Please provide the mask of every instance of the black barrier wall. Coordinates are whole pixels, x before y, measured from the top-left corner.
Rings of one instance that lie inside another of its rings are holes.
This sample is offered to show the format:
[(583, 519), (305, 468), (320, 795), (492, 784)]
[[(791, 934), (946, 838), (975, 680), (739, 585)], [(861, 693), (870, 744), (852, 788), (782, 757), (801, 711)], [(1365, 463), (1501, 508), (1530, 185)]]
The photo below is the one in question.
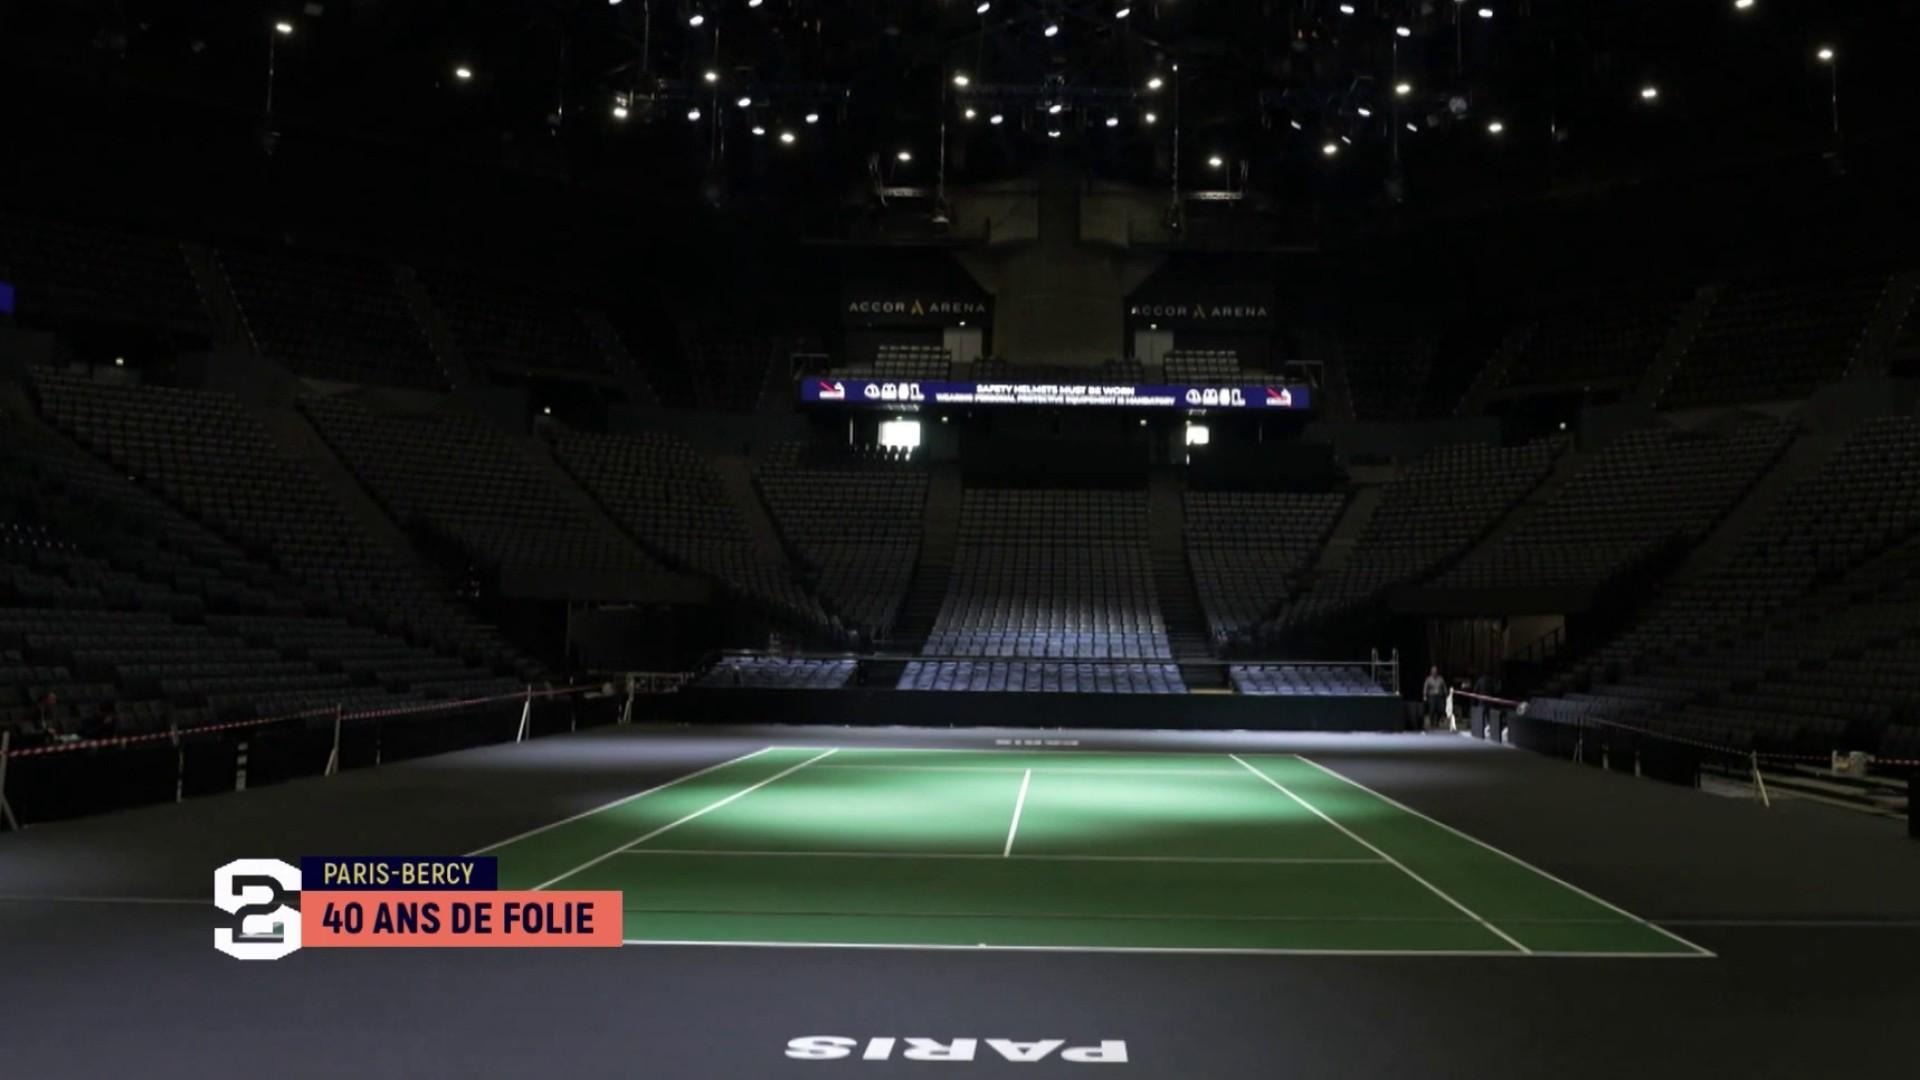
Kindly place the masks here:
[(782, 723), (809, 725), (953, 727), (1113, 728), (1177, 730), (1336, 731), (1402, 731), (1403, 703), (1393, 696), (1340, 698), (1193, 694), (1167, 695), (1044, 693), (951, 693), (849, 688), (832, 690), (720, 688), (687, 690), (656, 702), (662, 718), (676, 722), (725, 724)]

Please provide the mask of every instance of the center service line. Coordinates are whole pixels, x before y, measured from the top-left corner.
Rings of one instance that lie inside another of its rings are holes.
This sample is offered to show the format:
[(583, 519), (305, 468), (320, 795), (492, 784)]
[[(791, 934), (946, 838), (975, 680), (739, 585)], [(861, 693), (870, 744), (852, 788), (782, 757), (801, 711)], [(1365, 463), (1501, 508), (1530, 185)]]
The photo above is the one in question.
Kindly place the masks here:
[(836, 752), (837, 748), (831, 748), (818, 755), (784, 770), (768, 778), (701, 808), (669, 824), (656, 829), (632, 841), (596, 857), (534, 887), (536, 891), (545, 889), (569, 877), (573, 876), (631, 848), (636, 847), (670, 830), (724, 806)]
[(1258, 777), (1357, 843), (1370, 850), (1452, 906), (1465, 914), (1523, 954), (1531, 955), (1533, 951), (1474, 911), (1407, 867), (1385, 851), (1342, 825), (1301, 797), (1250, 764), (1236, 754), (1229, 754), (1230, 757)]
[(1010, 857), (1033, 773), (1033, 769), (1026, 769), (1024, 773), (1009, 831), (1006, 840), (1003, 852), (1003, 857)]

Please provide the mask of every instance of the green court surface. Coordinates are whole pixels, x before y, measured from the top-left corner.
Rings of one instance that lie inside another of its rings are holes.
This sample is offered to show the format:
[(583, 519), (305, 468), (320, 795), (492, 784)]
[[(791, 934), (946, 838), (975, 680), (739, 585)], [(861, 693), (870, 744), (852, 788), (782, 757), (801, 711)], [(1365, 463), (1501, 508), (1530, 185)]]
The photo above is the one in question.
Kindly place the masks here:
[(1299, 755), (789, 748), (770, 747), (482, 849), (499, 857), (502, 887), (620, 890), (628, 943), (774, 944), (827, 946), (1639, 957), (1701, 957), (1706, 950)]

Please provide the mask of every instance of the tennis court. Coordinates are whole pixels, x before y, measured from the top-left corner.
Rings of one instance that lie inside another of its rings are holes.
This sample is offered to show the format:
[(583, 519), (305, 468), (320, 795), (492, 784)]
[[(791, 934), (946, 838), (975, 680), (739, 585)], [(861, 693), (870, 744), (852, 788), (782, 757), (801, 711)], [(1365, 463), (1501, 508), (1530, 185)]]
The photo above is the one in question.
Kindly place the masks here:
[(1709, 951), (1300, 755), (791, 747), (759, 750), (478, 850), (499, 857), (503, 888), (619, 889), (625, 896), (625, 936), (629, 943), (1388, 954), (1512, 957), (1707, 958)]

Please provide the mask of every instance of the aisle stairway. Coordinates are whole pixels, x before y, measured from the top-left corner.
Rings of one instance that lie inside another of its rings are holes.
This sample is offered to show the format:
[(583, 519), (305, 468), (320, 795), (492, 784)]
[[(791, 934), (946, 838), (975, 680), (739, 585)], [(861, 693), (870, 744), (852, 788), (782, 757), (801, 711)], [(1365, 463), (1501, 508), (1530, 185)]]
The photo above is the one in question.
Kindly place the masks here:
[(1190, 691), (1224, 691), (1229, 688), (1224, 670), (1204, 662), (1214, 659), (1207, 622), (1188, 563), (1185, 542), (1184, 486), (1180, 472), (1171, 468), (1156, 469), (1150, 478), (1149, 517), (1149, 538), (1156, 596), (1175, 661), (1180, 662), (1181, 678)]

